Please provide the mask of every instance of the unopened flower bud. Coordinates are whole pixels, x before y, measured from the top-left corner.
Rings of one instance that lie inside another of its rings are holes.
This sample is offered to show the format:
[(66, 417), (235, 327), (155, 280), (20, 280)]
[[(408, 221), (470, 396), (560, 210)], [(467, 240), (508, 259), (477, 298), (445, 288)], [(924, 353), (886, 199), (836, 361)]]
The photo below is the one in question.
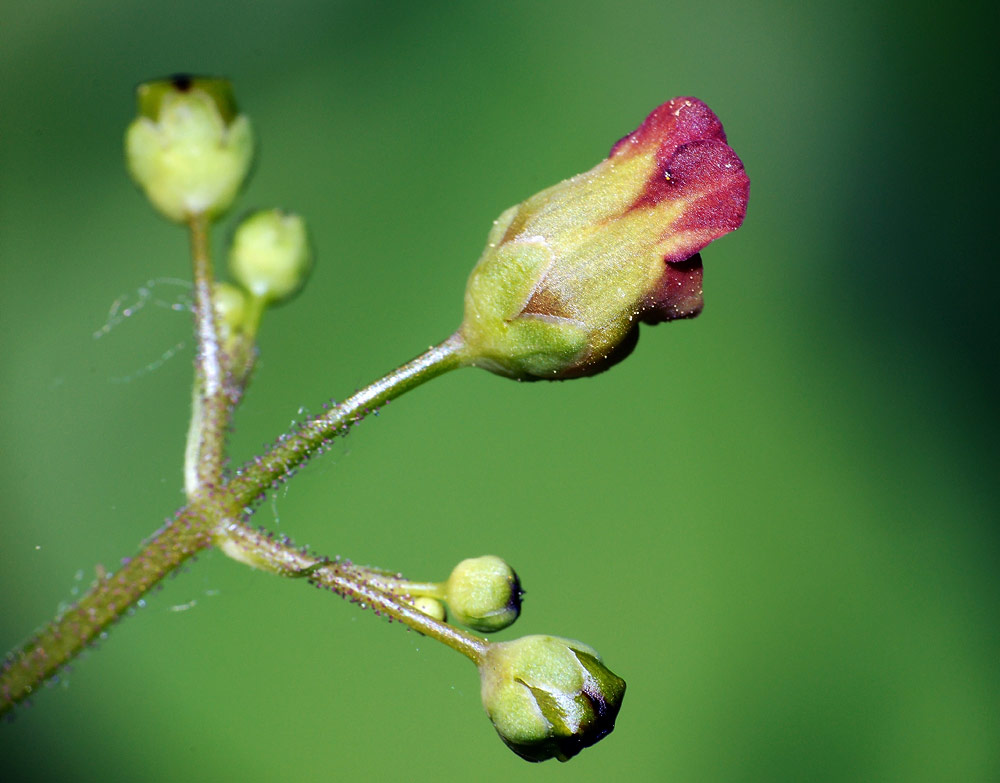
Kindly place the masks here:
[(137, 89), (139, 115), (128, 127), (125, 138), (126, 158), (129, 172), (158, 210), (172, 221), (184, 222), (194, 217), (214, 218), (229, 207), (247, 176), (253, 155), (253, 140), (249, 120), (237, 111), (229, 82), (222, 79), (176, 76), (170, 79), (143, 83)]
[(213, 300), (220, 340), (228, 347), (242, 330), (247, 318), (247, 305), (245, 293), (237, 286), (224, 282), (215, 282), (213, 290)]
[(614, 145), (608, 158), (591, 170), (551, 187), (504, 212), (495, 222), (484, 251), (467, 284), (462, 334), (467, 363), (518, 379), (559, 379), (595, 374), (627, 356), (636, 343), (639, 322), (654, 323), (698, 315), (702, 306), (702, 267), (698, 252), (713, 240), (740, 226), (745, 214), (750, 184), (740, 160), (727, 143), (720, 121), (704, 103), (693, 98), (676, 98), (655, 109), (637, 129)]
[(498, 557), (490, 555), (464, 560), (455, 567), (445, 585), (445, 599), (455, 620), (472, 629), (487, 633), (500, 630), (512, 624), (519, 617), (522, 593), (517, 575), (505, 561)]
[(305, 223), (301, 216), (276, 209), (258, 211), (245, 218), (239, 225), (234, 234), (229, 256), (229, 269), (234, 278), (254, 296), (268, 304), (275, 304), (291, 297), (302, 287), (312, 266), (312, 254)]
[(595, 650), (578, 642), (551, 636), (535, 635), (508, 642), (491, 644), (480, 665), (482, 700), (487, 713), (502, 740), (517, 754), (528, 761), (542, 761), (554, 757), (564, 762), (612, 732), (626, 688), (625, 682), (605, 667)]
[(446, 618), (446, 612), (444, 604), (441, 601), (429, 596), (421, 596), (413, 599), (412, 604), (416, 609), (433, 618), (440, 622), (444, 622)]

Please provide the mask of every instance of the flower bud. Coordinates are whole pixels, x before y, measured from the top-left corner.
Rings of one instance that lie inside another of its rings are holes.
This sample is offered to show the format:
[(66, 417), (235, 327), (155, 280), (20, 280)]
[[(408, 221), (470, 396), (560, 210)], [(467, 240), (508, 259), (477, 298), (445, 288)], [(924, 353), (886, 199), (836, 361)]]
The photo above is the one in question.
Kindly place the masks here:
[(635, 345), (639, 321), (652, 323), (696, 316), (702, 308), (702, 268), (698, 250), (743, 223), (750, 184), (740, 160), (727, 143), (720, 121), (704, 103), (693, 98), (676, 98), (655, 109), (637, 129), (614, 145), (608, 158), (591, 170), (556, 185), (505, 211), (495, 222), (483, 254), (468, 281), (462, 332), (467, 362), (519, 380), (560, 379), (595, 374), (626, 357)]
[(244, 292), (236, 286), (225, 282), (215, 282), (212, 297), (220, 339), (224, 345), (230, 346), (236, 337), (242, 330), (247, 319), (247, 304)]
[(445, 585), (445, 599), (454, 619), (463, 625), (482, 632), (498, 631), (510, 625), (519, 617), (522, 593), (517, 575), (511, 567), (499, 557), (490, 555), (464, 560), (455, 567)]
[(125, 140), (127, 166), (130, 173), (156, 208), (169, 219), (181, 223), (198, 216), (214, 218), (230, 206), (249, 171), (253, 153), (253, 141), (249, 120), (237, 111), (229, 82), (222, 79), (176, 76), (170, 79), (144, 83), (137, 88), (139, 115), (127, 128)]
[(627, 685), (603, 665), (595, 650), (578, 642), (551, 636), (535, 635), (508, 642), (491, 644), (480, 665), (482, 700), (487, 713), (501, 738), (516, 754), (529, 761), (543, 761), (553, 757), (565, 761), (601, 739), (612, 731)]
[(275, 304), (291, 297), (302, 287), (312, 266), (312, 254), (304, 219), (300, 216), (277, 209), (258, 211), (246, 217), (239, 225), (234, 233), (229, 255), (229, 269), (234, 278), (254, 296), (268, 304)]
[(418, 610), (440, 622), (444, 622), (446, 618), (446, 613), (444, 604), (440, 600), (427, 596), (420, 596), (412, 599), (412, 605)]

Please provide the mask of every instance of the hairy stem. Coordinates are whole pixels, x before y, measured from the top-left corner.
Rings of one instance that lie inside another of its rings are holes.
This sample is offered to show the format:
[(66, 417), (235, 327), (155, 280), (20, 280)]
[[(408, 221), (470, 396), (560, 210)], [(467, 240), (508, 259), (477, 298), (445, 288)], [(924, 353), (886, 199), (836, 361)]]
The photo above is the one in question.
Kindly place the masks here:
[[(224, 367), (200, 360), (204, 354), (221, 358), (218, 340), (207, 339), (214, 331), (214, 314), (205, 319), (196, 284), (196, 322), (199, 335), (199, 377), (203, 393), (195, 407), (195, 417), (201, 417), (201, 427), (193, 426), (189, 435), (200, 446), (195, 467), (197, 483), (194, 500), (177, 512), (172, 522), (153, 535), (136, 555), (115, 574), (100, 577), (87, 594), (25, 643), (6, 656), (0, 669), (0, 715), (25, 699), (119, 618), (151, 589), (193, 555), (214, 544), (248, 564), (291, 576), (312, 569), (309, 579), (372, 607), (478, 661), (485, 649), (485, 642), (424, 615), (392, 592), (393, 588), (357, 568), (326, 565), (234, 522), (240, 511), (279, 480), (283, 480), (328, 440), (342, 434), (373, 409), (439, 375), (462, 365), (460, 336), (455, 335), (357, 393), (323, 415), (306, 422), (299, 430), (282, 437), (268, 453), (243, 467), (228, 485), (221, 485), (223, 438), (229, 412), (223, 384), (211, 388), (207, 382), (214, 365), (221, 379)], [(192, 224), (193, 245), (207, 245), (204, 235)], [(245, 554), (238, 557), (230, 548), (235, 540)], [(195, 448), (189, 439), (189, 452)]]
[(306, 577), (308, 581), (325, 587), (365, 608), (369, 605), (377, 613), (386, 615), (429, 637), (436, 639), (469, 658), (478, 665), (486, 651), (488, 644), (481, 638), (430, 617), (414, 607), (382, 583), (378, 576), (370, 576), (368, 572), (349, 563), (320, 559), (296, 549), (264, 532), (253, 530), (241, 522), (233, 521), (226, 526), (225, 535), (231, 547), (239, 550), (240, 554), (235, 557), (270, 572), (289, 577)]
[(391, 594), (409, 599), (421, 597), (428, 597), (443, 601), (446, 597), (446, 584), (442, 582), (419, 582), (406, 579), (397, 574), (387, 572), (379, 569), (351, 564), (349, 568), (359, 579), (364, 579), (367, 583)]
[(167, 575), (176, 569), (196, 553), (211, 545), (211, 527), (197, 508), (185, 507), (147, 542), (137, 556), (127, 561), (120, 570), (112, 574), (100, 574), (89, 592), (78, 602), (62, 613), (19, 648), (7, 654), (0, 668), (0, 714), (5, 713), (17, 703), (27, 698), (44, 682), (85, 648)]
[(101, 574), (87, 594), (17, 649), (7, 654), (0, 668), (0, 716), (25, 699), (104, 632), (165, 577), (200, 551), (210, 546), (223, 528), (225, 543), (221, 546), (231, 557), (285, 577), (301, 577), (397, 621), (460, 652), (478, 665), (488, 645), (480, 638), (421, 613), (383, 582), (384, 577), (346, 562), (319, 559), (237, 521), (221, 509), (190, 506), (180, 510), (174, 520), (155, 534), (135, 557), (114, 574)]
[[(214, 281), (209, 242), (208, 220), (201, 215), (190, 218), (189, 227), (193, 270), (195, 331), (198, 345), (196, 356), (196, 393), (197, 397), (191, 419), (200, 419), (200, 426), (191, 428), (186, 452), (185, 476), (194, 474), (197, 485), (193, 488), (185, 481), (189, 501), (197, 492), (217, 487), (221, 484), (225, 435), (228, 424), (230, 407), (225, 385), (226, 366), (220, 342), (212, 296)], [(190, 468), (191, 454), (197, 455), (194, 467)]]
[(234, 503), (244, 505), (251, 503), (276, 482), (284, 480), (301, 464), (335, 437), (346, 433), (352, 425), (383, 404), (435, 377), (462, 365), (461, 351), (463, 344), (461, 337), (456, 334), (366, 387), (325, 413), (303, 422), (297, 431), (279, 440), (266, 454), (247, 463), (238, 470), (229, 484), (230, 496)]

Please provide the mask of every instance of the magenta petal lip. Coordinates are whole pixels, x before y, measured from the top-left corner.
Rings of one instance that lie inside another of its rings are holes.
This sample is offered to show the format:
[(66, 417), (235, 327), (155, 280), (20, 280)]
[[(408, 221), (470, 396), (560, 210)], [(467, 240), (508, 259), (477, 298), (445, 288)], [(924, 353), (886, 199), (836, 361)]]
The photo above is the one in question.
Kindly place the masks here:
[(664, 165), (679, 146), (697, 140), (711, 139), (726, 142), (726, 135), (718, 118), (704, 102), (692, 97), (678, 97), (664, 103), (651, 112), (636, 130), (620, 139), (611, 149), (609, 157), (627, 154), (630, 148), (657, 145), (657, 161)]

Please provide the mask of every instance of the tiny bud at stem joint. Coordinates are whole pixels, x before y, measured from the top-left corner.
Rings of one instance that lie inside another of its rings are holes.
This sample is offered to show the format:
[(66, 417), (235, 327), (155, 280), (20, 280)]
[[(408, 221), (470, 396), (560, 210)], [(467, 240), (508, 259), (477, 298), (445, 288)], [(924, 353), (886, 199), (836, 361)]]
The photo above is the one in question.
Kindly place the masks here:
[(475, 630), (488, 633), (498, 631), (511, 625), (520, 614), (522, 592), (518, 576), (510, 566), (499, 557), (490, 555), (463, 561), (456, 566), (445, 585), (445, 600), (455, 620)]

